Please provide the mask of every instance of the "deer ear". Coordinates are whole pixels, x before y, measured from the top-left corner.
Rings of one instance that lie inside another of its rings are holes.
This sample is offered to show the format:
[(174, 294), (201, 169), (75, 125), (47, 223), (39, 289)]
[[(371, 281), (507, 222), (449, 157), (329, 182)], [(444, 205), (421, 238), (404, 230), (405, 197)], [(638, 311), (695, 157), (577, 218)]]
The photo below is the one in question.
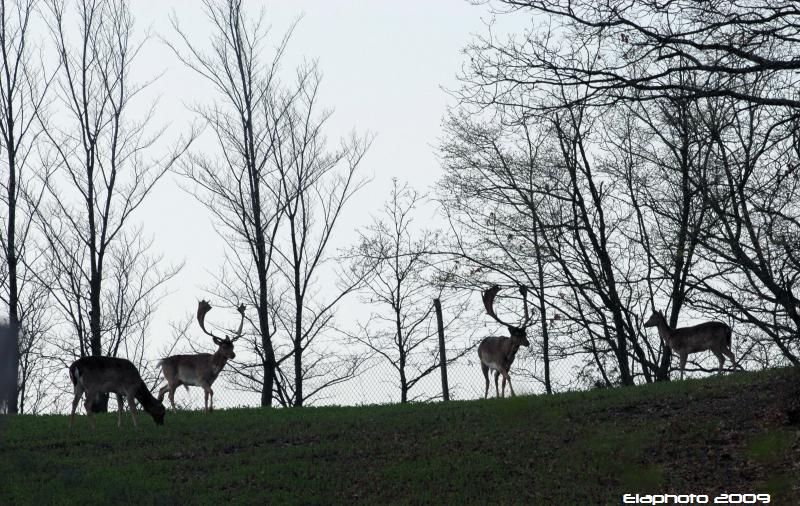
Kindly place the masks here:
[(222, 345), (223, 343), (223, 341), (217, 337), (213, 337), (213, 342), (218, 345)]

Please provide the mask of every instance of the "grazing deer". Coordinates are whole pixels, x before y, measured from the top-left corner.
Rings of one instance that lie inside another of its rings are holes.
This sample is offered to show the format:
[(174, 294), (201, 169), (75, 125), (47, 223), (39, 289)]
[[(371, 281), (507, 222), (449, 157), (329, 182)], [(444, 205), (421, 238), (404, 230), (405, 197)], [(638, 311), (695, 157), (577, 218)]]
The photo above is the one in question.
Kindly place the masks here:
[(197, 319), (203, 332), (212, 337), (214, 343), (219, 346), (214, 354), (205, 353), (186, 355), (175, 355), (164, 358), (160, 363), (167, 385), (161, 388), (159, 392), (159, 400), (163, 400), (164, 394), (169, 391), (169, 400), (174, 411), (175, 407), (174, 393), (177, 388), (182, 385), (188, 390), (188, 386), (198, 386), (204, 389), (205, 397), (205, 412), (213, 411), (213, 397), (214, 393), (211, 387), (215, 380), (226, 364), (229, 359), (235, 358), (234, 347), (233, 343), (241, 337), (244, 320), (245, 304), (240, 305), (237, 309), (241, 316), (240, 324), (232, 339), (229, 335), (221, 338), (206, 330), (204, 323), (205, 314), (213, 308), (207, 301), (201, 300), (198, 306)]
[(135, 400), (139, 401), (144, 409), (150, 414), (157, 425), (163, 425), (164, 421), (165, 411), (163, 404), (152, 395), (140, 375), (137, 369), (130, 361), (119, 358), (99, 356), (90, 356), (81, 358), (72, 363), (69, 368), (69, 375), (74, 387), (74, 396), (70, 420), (70, 427), (72, 427), (75, 413), (79, 401), (84, 392), (86, 399), (84, 405), (90, 420), (92, 428), (96, 428), (95, 418), (91, 408), (94, 399), (99, 395), (112, 392), (117, 395), (118, 403), (118, 428), (122, 424), (123, 398), (127, 399), (134, 426), (138, 426), (136, 416)]
[(661, 311), (654, 311), (649, 318), (642, 326), (647, 327), (656, 327), (661, 338), (666, 345), (678, 354), (680, 361), (680, 379), (683, 380), (686, 361), (689, 354), (709, 350), (713, 351), (719, 362), (719, 373), (722, 373), (726, 355), (735, 366), (735, 358), (731, 350), (731, 343), (732, 329), (725, 323), (714, 321), (688, 327), (670, 329), (664, 316)]
[(520, 292), (523, 296), (525, 318), (523, 323), (519, 326), (509, 324), (499, 319), (493, 308), (494, 300), (500, 289), (496, 284), (483, 293), (483, 302), (488, 315), (508, 328), (511, 337), (494, 336), (483, 339), (478, 347), (478, 354), (480, 359), (482, 372), (485, 378), (485, 398), (488, 397), (489, 382), (488, 369), (494, 370), (495, 383), (497, 396), (500, 397), (500, 391), (498, 385), (498, 378), (501, 374), (503, 378), (503, 386), (502, 395), (504, 398), (506, 381), (513, 397), (515, 395), (509, 374), (510, 367), (520, 346), (529, 346), (530, 344), (526, 336), (526, 329), (530, 324), (530, 318), (528, 314), (527, 297), (527, 290), (524, 286), (520, 287)]

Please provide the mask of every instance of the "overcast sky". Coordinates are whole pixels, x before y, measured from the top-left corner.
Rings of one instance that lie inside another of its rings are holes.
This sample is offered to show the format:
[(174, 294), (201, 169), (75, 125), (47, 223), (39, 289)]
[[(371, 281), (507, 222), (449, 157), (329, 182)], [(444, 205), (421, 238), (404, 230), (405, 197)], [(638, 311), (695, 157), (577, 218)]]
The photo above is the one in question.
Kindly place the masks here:
[[(453, 101), (442, 88), (453, 88), (462, 62), (461, 50), (475, 33), (483, 33), (489, 16), (486, 6), (474, 6), (465, 0), (407, 1), (306, 0), (296, 1), (244, 2), (250, 12), (256, 14), (264, 6), (276, 40), (297, 17), (302, 17), (289, 46), (285, 69), (290, 69), (304, 59), (317, 59), (324, 75), (320, 104), (336, 109), (327, 134), (333, 140), (354, 130), (376, 134), (375, 141), (363, 163), (364, 173), (374, 179), (344, 214), (337, 245), (353, 241), (353, 230), (367, 223), (386, 198), (393, 176), (425, 191), (440, 175), (434, 147), (441, 132), (440, 124), (447, 105)], [(186, 262), (183, 271), (169, 284), (170, 293), (159, 308), (151, 333), (157, 347), (170, 336), (169, 323), (192, 312), (204, 286), (210, 286), (209, 273), (221, 265), (223, 244), (211, 227), (207, 210), (178, 188), (178, 178), (171, 175), (163, 181), (137, 216), (154, 240), (154, 253), (162, 253), (168, 262)], [(179, 63), (158, 37), (176, 40), (168, 18), (173, 11), (182, 27), (199, 46), (206, 43), (211, 31), (200, 2), (193, 0), (138, 0), (131, 2), (140, 34), (149, 28), (154, 34), (140, 55), (136, 76), (139, 81), (163, 73), (150, 90), (160, 97), (156, 123), (169, 123), (170, 136), (189, 129), (193, 116), (186, 106), (195, 102), (206, 103), (214, 98), (209, 87)], [(345, 325), (357, 317), (352, 301), (340, 315), (339, 322)]]

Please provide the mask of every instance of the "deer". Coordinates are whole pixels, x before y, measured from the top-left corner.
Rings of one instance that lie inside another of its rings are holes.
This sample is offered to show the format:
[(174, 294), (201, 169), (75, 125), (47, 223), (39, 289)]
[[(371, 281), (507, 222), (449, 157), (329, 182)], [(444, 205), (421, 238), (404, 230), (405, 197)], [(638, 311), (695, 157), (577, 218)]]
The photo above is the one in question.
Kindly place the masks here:
[(235, 358), (234, 344), (242, 335), (245, 312), (245, 305), (241, 304), (237, 309), (241, 316), (240, 326), (232, 336), (226, 335), (222, 338), (208, 331), (205, 326), (205, 315), (213, 308), (208, 301), (202, 300), (198, 303), (197, 320), (204, 333), (212, 337), (213, 342), (219, 347), (214, 354), (204, 353), (185, 355), (175, 355), (164, 358), (159, 362), (167, 384), (159, 390), (159, 400), (163, 400), (165, 393), (169, 391), (169, 400), (173, 410), (175, 410), (174, 394), (176, 389), (182, 385), (188, 390), (188, 386), (198, 386), (204, 389), (205, 412), (213, 411), (213, 393), (212, 385), (228, 361)]
[(117, 395), (118, 405), (118, 427), (122, 426), (123, 399), (127, 400), (134, 426), (138, 427), (136, 415), (135, 400), (139, 401), (145, 411), (149, 413), (157, 425), (164, 425), (165, 408), (162, 403), (153, 396), (142, 379), (136, 366), (128, 360), (114, 357), (96, 356), (87, 356), (74, 361), (69, 368), (69, 376), (74, 388), (74, 395), (69, 423), (72, 428), (77, 405), (85, 392), (86, 399), (84, 405), (93, 430), (97, 429), (94, 414), (92, 410), (92, 401), (99, 395), (112, 392)]
[(724, 323), (716, 321), (707, 322), (688, 327), (670, 329), (666, 319), (661, 311), (654, 310), (649, 318), (643, 325), (645, 328), (656, 327), (660, 337), (666, 346), (670, 348), (678, 354), (680, 361), (680, 380), (684, 378), (685, 365), (689, 354), (709, 350), (713, 351), (719, 362), (719, 369), (718, 374), (722, 373), (726, 355), (736, 367), (735, 357), (731, 350), (732, 332), (731, 327)]
[(510, 337), (496, 336), (487, 337), (481, 341), (477, 349), (485, 382), (485, 394), (484, 398), (488, 398), (489, 382), (489, 369), (494, 370), (494, 374), (497, 398), (501, 396), (498, 384), (498, 379), (502, 374), (503, 380), (502, 396), (505, 397), (505, 386), (507, 381), (512, 396), (516, 396), (508, 373), (520, 346), (528, 347), (530, 344), (527, 338), (526, 329), (531, 323), (528, 313), (527, 298), (527, 290), (525, 286), (520, 286), (520, 292), (523, 296), (524, 310), (524, 321), (520, 326), (512, 325), (501, 320), (496, 314), (493, 307), (495, 298), (500, 289), (499, 285), (494, 285), (482, 294), (483, 301), (487, 314), (500, 323), (506, 326), (509, 332)]

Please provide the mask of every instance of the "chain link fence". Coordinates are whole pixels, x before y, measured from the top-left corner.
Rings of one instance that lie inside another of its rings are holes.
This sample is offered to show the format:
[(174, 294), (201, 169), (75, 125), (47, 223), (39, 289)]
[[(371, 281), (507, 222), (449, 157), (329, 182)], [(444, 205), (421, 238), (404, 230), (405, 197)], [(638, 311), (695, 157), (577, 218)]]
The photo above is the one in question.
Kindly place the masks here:
[[(342, 382), (327, 388), (304, 402), (305, 406), (322, 406), (329, 405), (352, 406), (399, 403), (401, 399), (399, 373), (385, 361), (375, 358), (368, 361), (356, 375)], [(473, 349), (464, 356), (446, 366), (450, 400), (471, 400), (484, 398), (486, 384), (477, 354), (477, 349)], [(546, 393), (542, 361), (528, 350), (521, 350), (511, 368), (511, 377), (515, 395), (534, 395)], [(231, 370), (222, 374), (214, 384), (214, 406), (218, 409), (260, 406), (261, 393), (240, 389), (231, 379)], [(550, 377), (553, 393), (586, 388), (590, 386), (581, 382), (580, 361), (575, 356), (551, 361), (550, 368)], [(408, 401), (413, 402), (442, 401), (442, 380), (440, 368), (437, 368), (413, 385), (408, 394)], [(204, 394), (202, 388), (192, 387), (188, 388), (180, 387), (175, 393), (176, 406), (180, 409), (204, 409)], [(496, 397), (496, 390), (494, 374), (490, 369), (488, 397)], [(501, 376), (497, 384), (502, 396), (503, 390)], [(505, 396), (510, 396), (510, 387), (506, 385)]]
[[(373, 359), (353, 377), (329, 388), (307, 400), (305, 406), (323, 406), (328, 405), (351, 406), (400, 403), (401, 395), (398, 372), (385, 361)], [(585, 355), (561, 355), (550, 361), (550, 385), (553, 393), (591, 389), (600, 387), (602, 383)], [(472, 400), (483, 399), (486, 385), (476, 349), (446, 366), (450, 400)], [(544, 368), (540, 352), (522, 348), (510, 370), (515, 395), (539, 395), (545, 393)], [(244, 391), (231, 382), (230, 372), (221, 374), (214, 385), (214, 406), (218, 409), (259, 406), (261, 395), (254, 391)], [(414, 385), (409, 392), (408, 400), (412, 402), (433, 402), (442, 400), (441, 371), (437, 368)], [(687, 366), (687, 377), (704, 377), (715, 373), (717, 362), (711, 351), (697, 355)], [(194, 387), (187, 389), (181, 387), (175, 394), (176, 404), (179, 409), (202, 409), (204, 401), (202, 389)], [(497, 396), (493, 371), (489, 370), (488, 398)], [(726, 372), (732, 372), (734, 367), (726, 363)], [(497, 382), (502, 396), (502, 377)], [(510, 388), (506, 385), (505, 396), (510, 396)]]
[[(324, 406), (328, 405), (353, 406), (400, 403), (401, 399), (399, 372), (385, 359), (376, 354), (365, 362), (353, 376), (304, 400), (304, 406)], [(588, 352), (565, 346), (554, 338), (550, 350), (550, 384), (552, 393), (592, 389), (603, 384)], [(484, 398), (486, 387), (477, 352), (478, 339), (466, 339), (448, 343), (448, 355), (452, 344), (454, 350), (468, 348), (468, 352), (446, 366), (449, 400), (472, 400)], [(516, 395), (537, 395), (546, 393), (544, 365), (541, 343), (532, 336), (530, 348), (520, 348), (511, 369), (512, 384)], [(262, 394), (254, 389), (245, 389), (236, 381), (234, 364), (228, 364), (213, 385), (214, 395), (213, 403), (216, 409), (225, 409), (260, 406)], [(50, 392), (48, 406), (38, 413), (69, 413), (73, 391), (65, 367), (56, 367), (49, 373), (62, 379)], [(409, 402), (434, 402), (442, 400), (442, 381), (440, 368), (436, 367), (408, 391)], [(179, 387), (175, 393), (176, 408), (184, 410), (200, 410), (204, 408), (204, 391), (198, 387)], [(714, 373), (718, 363), (710, 351), (693, 356), (687, 368), (687, 377), (702, 377)], [(140, 369), (146, 382), (157, 396), (159, 388), (166, 384), (156, 360), (146, 360)], [(489, 370), (488, 398), (497, 396), (494, 372)], [(428, 364), (435, 364), (438, 358), (427, 351)], [(748, 369), (761, 369), (757, 364), (738, 363)], [(116, 411), (116, 401), (112, 398), (108, 409)], [(497, 383), (502, 395), (502, 377)], [(510, 396), (510, 388), (506, 385), (505, 396)], [(732, 371), (730, 364), (726, 364), (726, 371)], [(313, 390), (313, 384), (309, 384), (307, 392)], [(415, 370), (411, 370), (409, 376), (416, 376)], [(83, 402), (78, 411), (83, 413)], [(163, 401), (169, 407), (167, 396)], [(743, 350), (739, 346), (737, 357)], [(291, 381), (291, 374), (286, 379)]]

